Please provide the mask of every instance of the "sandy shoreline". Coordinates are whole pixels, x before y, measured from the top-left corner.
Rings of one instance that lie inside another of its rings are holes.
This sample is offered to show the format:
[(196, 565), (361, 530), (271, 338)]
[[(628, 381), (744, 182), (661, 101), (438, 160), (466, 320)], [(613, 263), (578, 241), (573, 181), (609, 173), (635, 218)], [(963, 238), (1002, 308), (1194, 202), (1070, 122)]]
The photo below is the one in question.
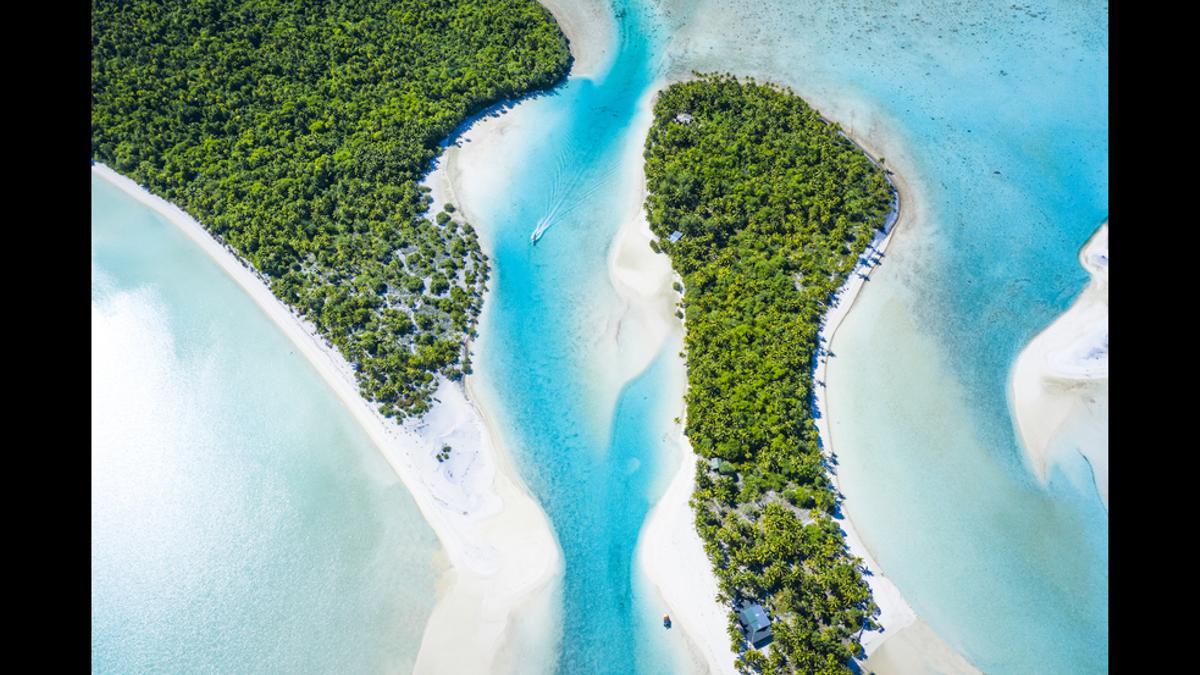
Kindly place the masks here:
[(575, 1), (565, 0), (538, 0), (552, 14), (567, 38), (574, 61), (570, 77), (590, 77), (606, 69), (611, 60), (615, 55), (613, 38), (616, 28), (607, 4), (594, 0)]
[[(561, 573), (561, 554), (546, 517), (499, 454), (477, 409), (468, 401), (461, 386), (443, 380), (437, 392), (438, 403), (419, 424), (400, 425), (382, 416), (359, 395), (350, 364), (318, 335), (314, 328), (277, 299), (256, 272), (212, 236), (187, 213), (99, 163), (91, 171), (151, 208), (182, 231), (236, 281), (317, 370), (393, 467), (440, 541), (451, 566), (437, 585), (442, 589), (425, 631), (416, 666), (417, 671), (441, 673), (478, 672), (495, 669), (517, 607), (536, 611), (554, 591), (553, 581)], [(451, 460), (440, 464), (434, 456), (444, 441), (456, 448)]]
[[(672, 379), (667, 395), (672, 402), (669, 414), (680, 420), (673, 429), (680, 454), (679, 463), (664, 494), (647, 515), (636, 549), (637, 561), (662, 600), (674, 626), (685, 633), (690, 651), (713, 673), (734, 673), (735, 654), (730, 650), (726, 608), (717, 603), (718, 583), (696, 528), (689, 500), (694, 488), (696, 457), (683, 433), (686, 417), (685, 394), (687, 385), (685, 360), (678, 351), (674, 356), (676, 377)], [(653, 118), (653, 105), (659, 91), (670, 83), (661, 79), (652, 86), (640, 105), (637, 128), (627, 161), (637, 174), (626, 217), (610, 245), (608, 262), (611, 284), (627, 305), (623, 319), (641, 327), (632, 332), (647, 344), (637, 370), (645, 367), (669, 337), (682, 347), (682, 324), (674, 314), (679, 295), (671, 285), (679, 279), (666, 255), (655, 254), (649, 243), (656, 238), (646, 222), (644, 204), (647, 193), (642, 156), (643, 143)]]
[[(840, 522), (850, 554), (861, 558), (868, 572), (866, 578), (880, 612), (876, 619), (882, 629), (862, 633), (862, 644), (867, 657), (864, 663), (867, 670), (883, 674), (916, 672), (975, 673), (980, 672), (960, 654), (944, 642), (916, 614), (896, 585), (886, 576), (866, 545), (843, 504)], [(897, 230), (910, 227), (919, 217), (920, 203), (913, 199), (914, 192), (902, 173), (889, 171), (889, 179), (896, 192), (895, 208), (884, 231), (877, 234), (835, 297), (822, 321), (818, 337), (821, 347), (815, 373), (815, 406), (819, 414), (816, 421), (824, 453), (833, 460), (835, 453), (829, 419), (827, 367), (829, 350), (840, 326), (853, 308), (855, 302), (874, 269), (883, 262), (886, 250)], [(843, 134), (873, 159), (883, 156), (876, 148), (873, 140), (843, 129)], [(840, 479), (835, 472), (830, 476), (841, 493)]]
[[(869, 275), (882, 261), (889, 243), (897, 230), (911, 221), (911, 208), (906, 208), (911, 202), (907, 185), (902, 177), (892, 174), (889, 178), (896, 191), (895, 208), (884, 231), (878, 232), (835, 296), (822, 320), (818, 341), (820, 345), (815, 377), (815, 407), (820, 413), (815, 420), (820, 436), (823, 450), (830, 459), (835, 455), (828, 419), (827, 391), (821, 383), (827, 382), (827, 352), (839, 327), (852, 308)], [(862, 559), (869, 573), (867, 579), (880, 612), (877, 621), (884, 630), (867, 632), (862, 635), (862, 644), (868, 656), (885, 640), (896, 634), (916, 620), (916, 615), (895, 585), (885, 576), (855, 528), (852, 520), (843, 511), (840, 523), (846, 534), (847, 545), (851, 554)], [(845, 134), (872, 157), (880, 156), (867, 149), (860, 140)], [(834, 472), (830, 477), (841, 492), (838, 476)]]
[[(732, 672), (735, 655), (729, 648), (726, 608), (716, 603), (717, 581), (695, 527), (689, 500), (694, 487), (695, 455), (682, 431), (682, 423), (678, 439), (683, 457), (666, 493), (648, 516), (638, 547), (639, 561), (669, 607), (673, 620), (684, 629), (712, 672)], [(919, 619), (893, 582), (886, 577), (859, 535), (849, 516), (840, 519), (851, 555), (861, 558), (869, 572), (867, 579), (880, 612), (877, 620), (885, 629), (864, 633), (861, 640), (868, 656), (899, 634), (904, 645), (890, 647), (886, 658), (867, 665), (883, 672), (900, 672), (917, 664), (938, 668), (940, 672), (978, 672), (959, 655), (947, 646)], [(877, 234), (862, 258), (838, 292), (822, 322), (819, 338), (823, 347), (829, 345), (866, 281), (859, 274), (868, 275), (880, 263), (896, 229), (912, 221), (911, 192), (902, 176), (889, 175), (897, 193), (896, 211), (885, 231)], [(614, 249), (646, 247), (653, 236), (646, 224), (641, 204), (646, 194), (642, 175), (637, 218), (626, 223), (614, 240)], [(648, 297), (659, 289), (647, 279), (619, 273), (614, 256), (609, 260), (615, 285), (620, 289), (621, 282)], [(825, 452), (831, 455), (833, 446), (828, 426), (824, 388), (817, 388), (816, 405), (823, 415), (816, 420)], [(686, 419), (683, 398), (686, 388), (686, 376), (678, 383), (679, 419)], [(657, 83), (654, 92), (690, 77), (676, 74)], [(826, 358), (819, 359), (814, 379), (824, 382)], [(881, 156), (848, 132), (846, 136), (873, 157)], [(641, 259), (647, 268), (667, 256), (650, 255)], [(676, 322), (672, 311), (665, 320)], [(674, 275), (660, 286), (678, 278)]]
[(1008, 392), (1015, 425), (1035, 475), (1044, 483), (1048, 480), (1050, 466), (1070, 452), (1080, 452), (1091, 467), (1097, 492), (1107, 509), (1108, 502), (1108, 222), (1101, 225), (1081, 250), (1079, 260), (1092, 278), (1072, 305), (1026, 345), (1016, 360), (1011, 372)]

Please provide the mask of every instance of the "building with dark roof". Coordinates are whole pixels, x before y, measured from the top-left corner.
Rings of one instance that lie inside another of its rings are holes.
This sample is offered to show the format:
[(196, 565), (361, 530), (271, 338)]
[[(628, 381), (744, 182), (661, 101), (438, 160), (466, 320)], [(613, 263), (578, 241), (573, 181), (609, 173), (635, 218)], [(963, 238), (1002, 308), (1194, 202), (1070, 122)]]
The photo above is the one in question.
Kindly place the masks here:
[(767, 644), (773, 639), (770, 627), (770, 620), (765, 610), (760, 604), (744, 601), (738, 610), (737, 615), (739, 625), (748, 642), (754, 647), (758, 648)]

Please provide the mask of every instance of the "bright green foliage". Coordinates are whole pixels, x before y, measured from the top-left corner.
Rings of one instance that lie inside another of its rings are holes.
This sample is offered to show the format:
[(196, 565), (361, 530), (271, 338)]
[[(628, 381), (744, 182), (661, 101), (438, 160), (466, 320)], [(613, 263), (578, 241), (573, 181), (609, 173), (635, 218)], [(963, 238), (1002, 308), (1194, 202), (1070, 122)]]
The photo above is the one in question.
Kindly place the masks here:
[(566, 41), (548, 11), (532, 0), (149, 0), (95, 1), (92, 8), (92, 156), (183, 208), (266, 277), (274, 293), (305, 317), (356, 366), (362, 393), (390, 416), (418, 415), (427, 409), (439, 372), (453, 379), (470, 370), (467, 343), (478, 315), (488, 269), (473, 228), (446, 220), (440, 228), (424, 218), (430, 199), (417, 183), (440, 151), (439, 144), (466, 117), (498, 101), (552, 86), (567, 74), (571, 60)]
[[(645, 149), (649, 223), (684, 282), (688, 379), (686, 432), (699, 457), (693, 504), (697, 526), (718, 577), (722, 601), (745, 598), (761, 602), (772, 617), (774, 642), (766, 651), (748, 650), (738, 667), (772, 673), (846, 673), (850, 658), (860, 651), (859, 635), (877, 611), (860, 570), (861, 561), (849, 555), (840, 529), (831, 516), (837, 501), (820, 449), (812, 414), (812, 387), (819, 323), (827, 305), (893, 207), (893, 192), (882, 170), (793, 93), (777, 87), (719, 75), (673, 85), (660, 94)], [(674, 244), (665, 238), (676, 229), (685, 235)], [(716, 471), (709, 466), (713, 457), (721, 458)]]

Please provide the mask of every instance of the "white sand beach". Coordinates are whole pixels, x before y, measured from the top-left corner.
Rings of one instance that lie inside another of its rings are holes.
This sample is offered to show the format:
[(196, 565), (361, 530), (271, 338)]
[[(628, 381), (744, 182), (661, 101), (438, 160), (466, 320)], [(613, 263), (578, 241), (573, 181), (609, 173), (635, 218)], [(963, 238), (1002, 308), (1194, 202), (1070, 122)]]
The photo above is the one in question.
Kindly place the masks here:
[[(634, 125), (642, 132), (633, 134), (623, 163), (631, 190), (624, 207), (625, 217), (608, 250), (608, 273), (617, 301), (599, 304), (595, 309), (597, 332), (595, 361), (606, 365), (601, 375), (608, 382), (600, 388), (614, 392), (647, 367), (669, 339), (682, 344), (682, 326), (674, 314), (678, 294), (671, 287), (676, 278), (667, 257), (655, 254), (648, 244), (654, 237), (644, 219), (644, 177), (641, 158), (642, 144), (652, 118), (652, 96), (644, 98)], [(661, 501), (650, 513), (640, 535), (637, 556), (645, 574), (663, 600), (665, 610), (671, 614), (676, 629), (684, 633), (695, 663), (704, 663), (711, 672), (733, 672), (724, 610), (715, 603), (716, 581), (695, 529), (689, 504), (694, 460), (678, 425), (681, 451), (680, 465)], [(446, 152), (439, 168), (428, 179), (436, 205), (448, 200), (456, 204), (470, 222), (483, 222), (463, 194), (490, 191), (489, 183), (503, 184), (503, 168), (486, 165), (486, 159), (501, 151), (506, 134), (526, 123), (519, 115), (488, 116), (473, 123)], [(678, 357), (672, 415), (683, 418), (686, 381), (682, 357)], [(462, 166), (468, 162), (472, 168), (469, 186)], [(490, 245), (488, 231), (480, 230), (486, 251)], [(572, 48), (590, 49), (573, 40)]]
[[(480, 411), (466, 398), (461, 385), (442, 380), (437, 395), (439, 402), (421, 423), (401, 425), (382, 416), (359, 395), (350, 364), (317, 334), (313, 327), (278, 300), (258, 273), (205, 231), (200, 224), (176, 206), (156, 196), (100, 163), (92, 171), (158, 212), (188, 236), (234, 279), (297, 347), (348, 408), (397, 473), (442, 544), (451, 567), (439, 582), (439, 597), (426, 628), (416, 667), (417, 672), (448, 673), (504, 671), (507, 640), (515, 637), (511, 627), (519, 621), (536, 624), (552, 598), (561, 569), (561, 554), (545, 515), (498, 452)], [(445, 442), (455, 448), (450, 460), (440, 464), (434, 456)]]
[[(638, 539), (637, 561), (662, 600), (665, 612), (671, 616), (674, 629), (684, 632), (696, 664), (703, 664), (710, 673), (734, 673), (734, 654), (730, 648), (726, 608), (717, 603), (718, 583), (694, 524), (694, 517), (689, 501), (694, 488), (696, 457), (683, 433), (686, 416), (684, 399), (687, 383), (685, 362), (678, 352), (668, 395), (675, 422), (675, 445), (679, 450), (678, 465), (664, 494), (648, 514)], [(667, 256), (655, 254), (648, 244), (654, 237), (647, 224), (641, 206), (645, 194), (639, 192), (636, 216), (625, 221), (615, 237), (610, 252), (610, 277), (620, 296), (628, 303), (624, 320), (637, 324), (636, 336), (646, 347), (641, 355), (648, 363), (667, 339), (682, 346), (682, 325), (673, 313), (678, 295), (670, 285), (678, 278), (671, 269)]]
[(1091, 467), (1096, 489), (1106, 509), (1108, 501), (1108, 225), (1106, 221), (1082, 248), (1079, 259), (1092, 278), (1070, 308), (1028, 343), (1016, 360), (1010, 377), (1009, 398), (1016, 427), (1034, 473), (1045, 483), (1051, 466), (1074, 452), (1081, 454)]
[[(891, 673), (976, 673), (980, 672), (920, 620), (899, 589), (885, 574), (855, 527), (847, 505), (843, 503), (843, 516), (840, 522), (851, 554), (862, 559), (868, 573), (866, 578), (880, 612), (876, 620), (882, 629), (863, 633), (862, 642), (867, 657), (865, 669), (884, 675)], [(922, 214), (921, 204), (913, 198), (914, 192), (901, 171), (888, 174), (898, 196), (897, 209), (889, 226), (877, 235), (840, 289), (824, 318), (819, 335), (822, 350), (814, 377), (816, 384), (816, 406), (820, 414), (816, 422), (824, 452), (831, 457), (835, 457), (828, 402), (827, 353), (842, 322), (849, 313), (873, 270), (883, 262), (887, 247), (898, 230), (910, 227)], [(879, 140), (867, 134), (853, 134), (847, 131), (846, 135), (872, 157), (881, 157)], [(904, 167), (907, 163), (898, 148), (892, 147), (887, 157), (902, 158), (899, 162), (894, 160), (888, 165)], [(881, 133), (879, 124), (867, 127), (877, 135)], [(840, 492), (839, 477), (834, 473), (833, 480)], [(889, 644), (888, 650), (880, 650), (884, 644)]]
[[(666, 493), (648, 516), (639, 543), (638, 560), (663, 597), (676, 624), (688, 633), (694, 649), (698, 651), (711, 672), (735, 672), (727, 629), (727, 610), (716, 602), (717, 582), (695, 526), (693, 513), (688, 501), (693, 490), (696, 456), (679, 426), (679, 443), (683, 457)], [(903, 643), (891, 646), (880, 660), (870, 659), (865, 666), (879, 673), (975, 673), (980, 672), (944, 642), (918, 618), (894, 583), (884, 575), (848, 516), (841, 520), (851, 554), (861, 558), (869, 572), (867, 579), (881, 614), (876, 618), (884, 629), (863, 634), (862, 641), (867, 655), (874, 654), (886, 641)], [(624, 298), (641, 298), (647, 312), (664, 291), (675, 297), (667, 256), (654, 255), (648, 245), (652, 237), (640, 206), (645, 197), (643, 175), (637, 217), (626, 222), (614, 240), (609, 273)], [(898, 228), (911, 222), (916, 211), (909, 187), (901, 176), (890, 176), (905, 207), (898, 210), (894, 222), (872, 242), (862, 262), (852, 272), (827, 313), (820, 334), (823, 345), (829, 345), (864, 284), (872, 269), (882, 261), (887, 245)], [(824, 414), (817, 422), (826, 453), (833, 453), (823, 387), (817, 389), (817, 406)], [(679, 419), (686, 419), (683, 398), (686, 385), (685, 375), (678, 380)], [(677, 73), (654, 87), (655, 92), (684, 77)], [(815, 379), (824, 382), (826, 358), (819, 361)], [(881, 156), (857, 137), (851, 137), (873, 157)], [(678, 322), (672, 314), (659, 311), (660, 320)], [(667, 277), (659, 268), (668, 265)]]
[[(834, 451), (829, 422), (826, 390), (828, 357), (827, 352), (839, 327), (852, 308), (855, 300), (875, 267), (882, 262), (888, 244), (897, 230), (911, 220), (912, 211), (906, 183), (902, 177), (892, 174), (891, 179), (898, 193), (897, 211), (890, 218), (891, 222), (885, 231), (877, 233), (858, 265), (850, 272), (847, 280), (838, 291), (824, 318), (818, 338), (822, 348), (814, 378), (816, 385), (816, 406), (821, 414), (816, 421), (825, 453), (832, 458)], [(856, 530), (851, 519), (847, 515), (841, 522), (851, 554), (862, 558), (869, 573), (867, 579), (880, 612), (877, 621), (884, 630), (864, 633), (861, 640), (868, 655), (882, 642), (913, 622), (917, 617), (895, 585), (885, 576)], [(855, 138), (855, 142), (865, 148), (860, 140)], [(832, 479), (838, 484), (836, 473)], [(866, 151), (873, 156), (878, 156), (874, 152)]]
[(980, 671), (967, 662), (961, 655), (949, 648), (935, 632), (920, 618), (916, 618), (885, 640), (879, 640), (865, 664), (865, 671), (879, 675), (953, 675), (961, 673), (979, 673)]
[(552, 14), (568, 39), (574, 61), (571, 72), (572, 77), (589, 77), (604, 70), (615, 55), (613, 38), (616, 28), (608, 5), (598, 0), (539, 0)]
[[(689, 501), (694, 488), (696, 457), (683, 433), (686, 410), (684, 399), (687, 384), (685, 359), (677, 354), (670, 394), (670, 415), (680, 420), (676, 425), (676, 444), (680, 451), (679, 463), (663, 496), (650, 512), (640, 533), (637, 551), (638, 563), (661, 597), (675, 627), (685, 633), (690, 648), (711, 673), (734, 673), (735, 655), (730, 648), (726, 608), (717, 603), (718, 583), (694, 523), (694, 516)], [(626, 166), (636, 167), (637, 174), (627, 216), (614, 238), (609, 253), (609, 274), (614, 288), (626, 304), (622, 321), (632, 325), (621, 333), (645, 345), (630, 368), (639, 370), (646, 366), (670, 336), (682, 347), (682, 324), (674, 314), (679, 295), (671, 285), (679, 280), (666, 255), (655, 254), (649, 243), (655, 238), (644, 216), (645, 181), (640, 142), (633, 146)], [(668, 82), (658, 82), (641, 104), (635, 138), (643, 140), (652, 120), (652, 107), (658, 93)], [(637, 352), (631, 346), (621, 352)]]
[[(638, 543), (638, 562), (659, 592), (675, 626), (687, 633), (691, 648), (697, 652), (710, 673), (737, 673), (733, 665), (737, 655), (730, 649), (730, 639), (727, 630), (728, 610), (716, 601), (718, 587), (715, 575), (695, 526), (694, 515), (689, 503), (694, 487), (696, 458), (680, 426), (678, 444), (682, 451), (679, 465), (666, 492), (650, 513), (644, 526)], [(682, 386), (686, 386), (686, 379), (682, 378)]]

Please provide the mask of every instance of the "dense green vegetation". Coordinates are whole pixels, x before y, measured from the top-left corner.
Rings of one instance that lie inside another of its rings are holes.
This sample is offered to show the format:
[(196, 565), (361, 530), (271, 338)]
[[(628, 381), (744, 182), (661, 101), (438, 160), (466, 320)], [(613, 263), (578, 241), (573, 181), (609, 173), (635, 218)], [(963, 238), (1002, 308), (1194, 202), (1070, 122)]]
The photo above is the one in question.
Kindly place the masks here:
[[(828, 476), (812, 413), (813, 376), (820, 321), (827, 305), (894, 206), (893, 192), (884, 171), (793, 93), (774, 86), (712, 75), (668, 87), (658, 98), (645, 150), (649, 223), (683, 281), (688, 378), (686, 434), (698, 455), (696, 488), (691, 501), (699, 531), (716, 572), (723, 602), (747, 599), (762, 603), (773, 620), (774, 642), (764, 650), (748, 649), (738, 663), (742, 671), (844, 673), (861, 648), (859, 637), (877, 612), (857, 559), (849, 555), (840, 528), (832, 518), (838, 498)], [(730, 634), (737, 650), (744, 644), (731, 609)], [(684, 236), (673, 244), (666, 237), (676, 229)]]
[(466, 344), (473, 331), (489, 269), (471, 225), (454, 220), (452, 205), (433, 222), (424, 217), (431, 199), (417, 184), (439, 152), (439, 144), (463, 119), (499, 101), (551, 86), (567, 74), (571, 61), (566, 41), (548, 11), (532, 0), (97, 0), (92, 7), (92, 156), (180, 206), (265, 276), (275, 294), (305, 317), (356, 366), (362, 393), (390, 416), (418, 415), (428, 408), (438, 372), (454, 379), (470, 369)]

